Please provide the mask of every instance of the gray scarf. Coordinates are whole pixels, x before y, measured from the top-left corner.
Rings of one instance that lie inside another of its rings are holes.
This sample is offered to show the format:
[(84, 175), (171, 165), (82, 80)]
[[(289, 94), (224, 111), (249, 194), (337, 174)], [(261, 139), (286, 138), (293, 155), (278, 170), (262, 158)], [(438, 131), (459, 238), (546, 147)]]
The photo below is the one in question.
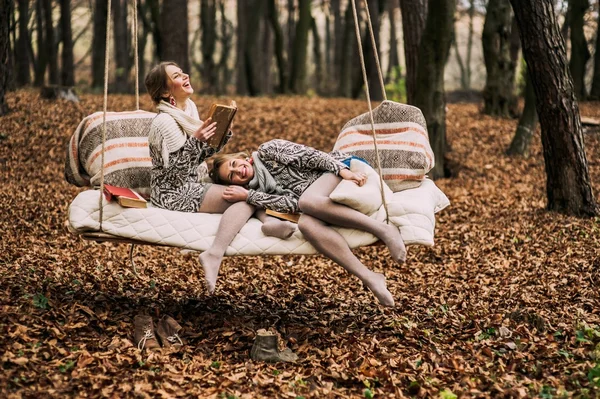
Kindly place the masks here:
[(287, 190), (284, 189), (279, 185), (260, 159), (256, 151), (252, 153), (254, 176), (249, 183), (249, 188), (262, 192), (267, 193), (272, 193), (280, 195), (283, 195)]

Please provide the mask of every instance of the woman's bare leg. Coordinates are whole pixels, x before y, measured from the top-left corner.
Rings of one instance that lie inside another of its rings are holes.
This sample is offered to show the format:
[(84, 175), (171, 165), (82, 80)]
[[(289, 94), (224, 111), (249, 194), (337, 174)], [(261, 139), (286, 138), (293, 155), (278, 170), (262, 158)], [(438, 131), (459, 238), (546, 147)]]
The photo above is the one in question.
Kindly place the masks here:
[(394, 307), (394, 300), (386, 286), (385, 275), (373, 272), (360, 262), (358, 258), (353, 254), (344, 238), (336, 231), (332, 228), (328, 226), (322, 221), (312, 216), (303, 213), (300, 217), (298, 225), (305, 238), (321, 253), (325, 255), (343, 267), (350, 273), (359, 278), (374, 294), (382, 305)]
[[(406, 257), (406, 249), (399, 230), (396, 226), (387, 224), (371, 218), (347, 206), (333, 202), (329, 197), (330, 193), (334, 190), (341, 180), (341, 178), (331, 173), (326, 173), (316, 181), (304, 192), (299, 201), (300, 210), (304, 213), (315, 217), (336, 226), (359, 229), (373, 234), (385, 243), (389, 250), (392, 258), (397, 262), (404, 262)], [(373, 193), (373, 195), (379, 195), (379, 193)]]
[(211, 247), (206, 251), (200, 254), (200, 261), (204, 270), (207, 288), (209, 293), (213, 293), (215, 288), (220, 266), (224, 255), (229, 245), (244, 225), (254, 212), (255, 208), (245, 202), (229, 203), (222, 198), (222, 194), (225, 186), (214, 184), (210, 186), (200, 207), (199, 212), (208, 213), (222, 213), (222, 215), (215, 238)]
[(256, 209), (255, 215), (263, 224), (261, 227), (262, 232), (267, 236), (271, 236), (276, 237), (282, 239), (286, 239), (292, 236), (297, 229), (297, 225), (289, 221), (279, 219), (266, 214), (265, 209)]

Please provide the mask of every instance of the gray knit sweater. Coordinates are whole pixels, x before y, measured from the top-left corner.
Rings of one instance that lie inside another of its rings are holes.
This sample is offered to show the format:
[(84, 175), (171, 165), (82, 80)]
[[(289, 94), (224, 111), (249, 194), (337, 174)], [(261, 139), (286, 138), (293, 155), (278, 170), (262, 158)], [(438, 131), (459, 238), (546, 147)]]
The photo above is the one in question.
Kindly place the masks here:
[(261, 208), (271, 209), (279, 212), (292, 213), (298, 212), (298, 200), (307, 188), (326, 172), (330, 172), (339, 175), (340, 171), (349, 168), (341, 161), (348, 158), (348, 154), (337, 151), (326, 153), (311, 147), (279, 139), (275, 139), (262, 144), (258, 150), (258, 156), (279, 185), (286, 191), (283, 195), (261, 192), (253, 189), (249, 190), (247, 202)]

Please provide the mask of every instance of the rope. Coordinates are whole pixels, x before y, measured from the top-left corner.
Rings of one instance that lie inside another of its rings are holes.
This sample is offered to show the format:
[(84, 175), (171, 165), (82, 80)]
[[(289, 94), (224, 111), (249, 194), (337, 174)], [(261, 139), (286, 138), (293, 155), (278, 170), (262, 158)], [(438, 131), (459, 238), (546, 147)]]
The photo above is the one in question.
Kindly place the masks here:
[(99, 215), (100, 223), (99, 230), (102, 231), (103, 217), (103, 204), (104, 182), (105, 145), (106, 137), (106, 120), (107, 106), (108, 84), (109, 62), (109, 58), (110, 54), (109, 49), (111, 22), (111, 1), (107, 1), (107, 26), (106, 30), (105, 53), (104, 83), (103, 115), (102, 138), (101, 163), (100, 195), (99, 198)]
[(139, 59), (138, 52), (138, 21), (137, 4), (137, 0), (133, 0), (133, 10), (134, 16), (133, 16), (134, 52), (134, 64), (135, 84), (136, 106), (137, 111), (140, 109), (139, 100), (139, 62), (138, 57)]
[(381, 67), (374, 34), (370, 15), (368, 3), (366, 7), (365, 6), (368, 24), (370, 34), (373, 51), (380, 83), (382, 93), (384, 97), (384, 100), (387, 100), (387, 96)]
[[(372, 134), (376, 156), (378, 173), (380, 181), (380, 191), (383, 204), (386, 214), (386, 221), (389, 225), (389, 215), (386, 198), (385, 197), (383, 177), (382, 178), (381, 162), (376, 138), (376, 134), (374, 126), (374, 120), (372, 106), (371, 102), (367, 76), (361, 39), (355, 0), (351, 0), (355, 26), (355, 32), (356, 34), (362, 71), (365, 88), (365, 92), (367, 99), (369, 110)], [(375, 54), (378, 50), (373, 45)], [(370, 24), (370, 18), (369, 20), (369, 26)]]

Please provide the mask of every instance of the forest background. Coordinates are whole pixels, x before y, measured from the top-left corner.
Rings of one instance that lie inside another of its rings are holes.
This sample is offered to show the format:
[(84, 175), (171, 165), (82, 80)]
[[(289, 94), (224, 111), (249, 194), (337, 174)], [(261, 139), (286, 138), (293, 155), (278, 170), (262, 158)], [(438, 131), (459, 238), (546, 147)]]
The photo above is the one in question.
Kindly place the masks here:
[[(127, 246), (84, 242), (63, 230), (67, 206), (81, 189), (67, 185), (62, 175), (65, 145), (81, 118), (102, 108), (107, 1), (0, 0), (0, 29), (0, 49), (8, 48), (9, 62), (0, 64), (0, 91), (6, 78), (9, 88), (0, 121), (1, 215), (0, 220), (0, 337), (0, 397), (127, 396), (300, 397), (598, 397), (600, 390), (600, 220), (591, 187), (600, 183), (600, 145), (593, 119), (599, 119), (597, 57), (598, 2), (534, 0), (453, 1), (449, 0), (369, 1), (390, 98), (418, 105), (426, 115), (438, 165), (436, 184), (449, 196), (452, 206), (438, 215), (434, 248), (410, 247), (406, 265), (393, 265), (380, 247), (357, 249), (357, 256), (372, 269), (384, 272), (398, 308), (380, 309), (358, 283), (326, 258), (301, 256), (229, 258), (224, 262), (216, 296), (206, 296), (196, 259), (184, 259), (176, 248), (145, 248), (136, 254), (141, 279), (127, 267)], [(273, 137), (305, 142), (321, 149), (330, 149), (342, 124), (367, 109), (347, 1), (218, 1), (138, 0), (136, 18), (130, 1), (114, 0), (110, 44), (109, 110), (134, 110), (133, 21), (139, 22), (140, 76), (159, 59), (174, 59), (192, 73), (197, 90), (194, 100), (202, 110), (222, 96), (238, 100), (241, 111), (233, 150), (252, 148)], [(169, 313), (184, 325), (186, 346), (178, 353), (141, 353), (132, 342), (132, 319), (143, 310), (157, 317)], [(258, 328), (272, 328), (301, 359), (295, 364), (264, 364), (247, 359)], [(365, 2), (358, 3), (372, 98), (381, 99), (365, 26)], [(75, 86), (80, 102), (41, 99), (39, 87), (61, 90)], [(475, 102), (430, 106), (419, 95), (432, 92), (435, 98)], [(535, 34), (533, 20), (559, 29)], [(553, 45), (532, 57), (531, 43)], [(565, 177), (553, 172), (569, 170), (574, 159), (581, 167)], [(141, 109), (152, 109), (151, 101), (142, 95)], [(580, 112), (593, 122), (582, 129)]]

